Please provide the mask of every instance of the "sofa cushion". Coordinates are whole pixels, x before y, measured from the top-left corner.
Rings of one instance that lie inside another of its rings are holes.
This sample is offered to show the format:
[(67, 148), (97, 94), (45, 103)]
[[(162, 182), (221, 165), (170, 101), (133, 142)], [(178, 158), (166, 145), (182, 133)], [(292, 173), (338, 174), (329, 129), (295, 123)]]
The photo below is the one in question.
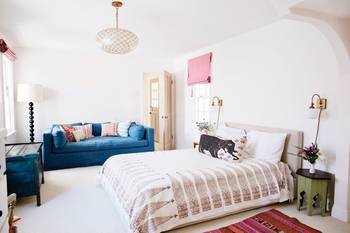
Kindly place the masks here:
[(66, 137), (69, 143), (70, 142), (74, 142), (75, 140), (75, 138), (73, 133), (74, 129), (75, 131), (74, 126), (66, 125), (61, 125), (61, 126), (64, 131), (66, 135)]
[(58, 148), (62, 148), (67, 142), (66, 133), (62, 130), (60, 126), (54, 126), (52, 130), (53, 141), (54, 147)]
[[(52, 128), (53, 130), (56, 126), (57, 127), (61, 128), (63, 125), (68, 127), (75, 126), (82, 126), (82, 123), (80, 122), (76, 122), (78, 123), (63, 124), (53, 124)], [(67, 132), (62, 128), (63, 131), (66, 135), (66, 139), (68, 142), (67, 133)], [(73, 138), (71, 138), (69, 139), (74, 141), (74, 137), (72, 134)]]
[(66, 143), (65, 147), (59, 148), (53, 148), (53, 152), (57, 153), (80, 152), (92, 151), (107, 150), (119, 149), (126, 148), (143, 147), (148, 145), (148, 144), (147, 140), (137, 140), (133, 138), (129, 137), (95, 137), (83, 141), (77, 142)]
[(118, 136), (117, 129), (117, 127), (118, 123), (110, 122), (112, 123), (102, 123), (101, 126), (101, 136)]
[(141, 140), (144, 139), (145, 131), (145, 129), (143, 125), (132, 124), (129, 129), (129, 136), (137, 140)]
[(82, 129), (77, 129), (72, 132), (75, 140), (77, 142), (81, 141), (86, 139), (87, 137), (85, 133)]
[(124, 122), (118, 122), (117, 133), (118, 131), (118, 136), (123, 137), (127, 137), (129, 136), (128, 133), (129, 128), (132, 122), (128, 121)]
[[(92, 131), (94, 132), (92, 132), (94, 136), (101, 136), (102, 128), (102, 123), (84, 123), (87, 124), (92, 124)], [(110, 122), (106, 122), (104, 123), (108, 123)]]
[(74, 130), (82, 130), (84, 133), (86, 138), (90, 138), (94, 137), (93, 133), (91, 132), (93, 131), (92, 124), (83, 124), (85, 125), (77, 126), (73, 126), (74, 128)]

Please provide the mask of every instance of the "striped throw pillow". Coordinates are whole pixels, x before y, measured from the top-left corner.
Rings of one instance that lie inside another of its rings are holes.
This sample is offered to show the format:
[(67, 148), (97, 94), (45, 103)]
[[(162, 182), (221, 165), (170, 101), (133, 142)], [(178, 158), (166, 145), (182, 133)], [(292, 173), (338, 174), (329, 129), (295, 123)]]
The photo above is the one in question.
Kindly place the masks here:
[(101, 136), (118, 136), (117, 130), (118, 124), (119, 123), (102, 123), (101, 126)]
[(74, 130), (82, 130), (84, 132), (85, 136), (85, 138), (90, 138), (94, 137), (92, 133), (92, 124), (87, 124), (85, 125), (77, 126), (73, 126), (74, 128)]
[(77, 142), (84, 140), (87, 138), (85, 132), (81, 129), (77, 129), (73, 131), (73, 134), (76, 141)]
[(118, 135), (122, 137), (128, 137), (129, 135), (128, 131), (131, 124), (131, 122), (129, 121), (127, 122), (120, 122), (118, 125)]

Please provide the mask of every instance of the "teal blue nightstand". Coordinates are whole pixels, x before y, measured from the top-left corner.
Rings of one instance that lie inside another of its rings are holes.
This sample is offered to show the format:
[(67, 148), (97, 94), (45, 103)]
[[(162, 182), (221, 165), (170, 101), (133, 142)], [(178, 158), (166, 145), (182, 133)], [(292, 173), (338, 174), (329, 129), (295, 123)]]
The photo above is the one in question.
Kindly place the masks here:
[(40, 191), (40, 187), (41, 183), (44, 183), (43, 168), (42, 164), (41, 151), (42, 143), (20, 143), (16, 144), (7, 144), (5, 147), (6, 156), (7, 178), (7, 184), (8, 194), (15, 193), (17, 194), (17, 197), (24, 197), (29, 196), (36, 195), (37, 199), (37, 206), (41, 205)]

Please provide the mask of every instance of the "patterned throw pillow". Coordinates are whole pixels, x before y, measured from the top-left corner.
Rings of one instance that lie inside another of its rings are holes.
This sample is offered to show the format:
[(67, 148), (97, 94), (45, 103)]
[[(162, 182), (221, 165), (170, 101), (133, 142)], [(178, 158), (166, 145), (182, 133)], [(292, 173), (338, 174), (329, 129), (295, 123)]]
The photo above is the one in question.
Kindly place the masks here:
[(90, 138), (94, 137), (92, 133), (92, 124), (84, 124), (86, 125), (78, 126), (73, 126), (75, 130), (82, 130), (84, 132), (85, 136), (84, 140), (86, 138)]
[(75, 126), (65, 125), (61, 125), (61, 126), (64, 131), (66, 135), (66, 137), (69, 143), (70, 142), (74, 142), (75, 140), (73, 132), (75, 130), (74, 127)]
[(118, 127), (118, 123), (104, 123), (102, 124), (101, 125), (101, 136), (118, 136), (117, 127)]
[(81, 141), (87, 138), (85, 133), (83, 129), (77, 129), (73, 131), (73, 134), (76, 141), (77, 142)]
[(120, 122), (118, 125), (118, 135), (122, 137), (128, 137), (129, 135), (129, 128), (131, 124), (131, 122), (129, 121), (125, 122)]
[(233, 162), (237, 162), (241, 159), (243, 158), (239, 152), (237, 145), (240, 143), (229, 139), (221, 139), (217, 137), (203, 134), (200, 139), (199, 148), (199, 152), (209, 155), (216, 158), (222, 159), (226, 161)]
[(237, 156), (241, 159), (243, 159), (249, 157), (249, 154), (247, 146), (247, 136), (245, 135), (241, 135), (233, 138), (225, 138), (219, 137), (219, 138), (228, 140), (228, 139), (233, 141), (235, 144), (235, 150), (237, 151), (236, 156)]

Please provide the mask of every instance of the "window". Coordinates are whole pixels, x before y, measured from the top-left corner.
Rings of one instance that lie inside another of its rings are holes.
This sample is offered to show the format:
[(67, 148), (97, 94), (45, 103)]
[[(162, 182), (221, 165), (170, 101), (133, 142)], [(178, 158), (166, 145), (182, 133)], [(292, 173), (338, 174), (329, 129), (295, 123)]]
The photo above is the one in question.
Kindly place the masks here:
[(158, 79), (153, 79), (155, 80), (151, 80), (151, 107), (154, 108), (158, 108), (159, 106), (159, 84)]
[(2, 79), (3, 87), (2, 85), (3, 91), (3, 95), (4, 121), (4, 125), (8, 132), (9, 133), (13, 132), (15, 129), (14, 108), (14, 95), (13, 74), (13, 64), (7, 57), (3, 55), (2, 58), (2, 69), (3, 73), (2, 75), (3, 81)]
[(193, 96), (195, 99), (195, 118), (196, 122), (200, 123), (201, 122), (209, 122), (210, 112), (210, 84), (197, 84), (193, 86)]

